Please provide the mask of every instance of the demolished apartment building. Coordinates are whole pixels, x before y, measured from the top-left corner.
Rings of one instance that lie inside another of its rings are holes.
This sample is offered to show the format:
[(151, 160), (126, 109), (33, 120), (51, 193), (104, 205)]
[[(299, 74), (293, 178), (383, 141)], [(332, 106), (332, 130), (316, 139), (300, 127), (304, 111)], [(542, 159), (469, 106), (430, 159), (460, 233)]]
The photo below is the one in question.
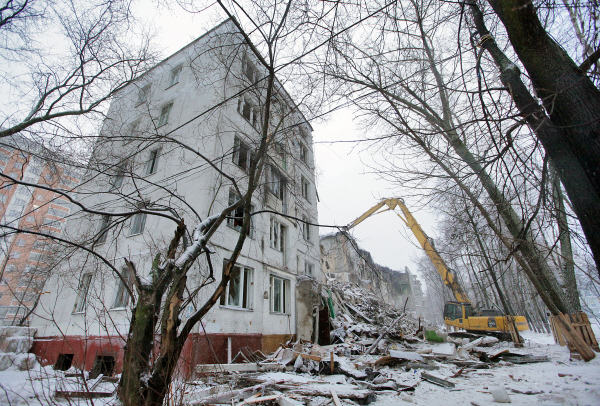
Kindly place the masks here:
[[(224, 174), (235, 177), (242, 186), (247, 182), (249, 162), (254, 158), (254, 147), (260, 138), (261, 107), (251, 91), (264, 75), (260, 64), (232, 23), (228, 20), (166, 59), (117, 94), (107, 115), (93, 159), (115, 164), (89, 175), (78, 192), (78, 198), (89, 207), (115, 211), (128, 208), (128, 196), (142, 194), (145, 204), (163, 204), (172, 212), (185, 213), (193, 209), (202, 219), (219, 212), (239, 198), (238, 192)], [(253, 210), (263, 212), (252, 216), (251, 229), (226, 292), (189, 337), (181, 358), (186, 360), (188, 373), (198, 364), (225, 363), (242, 348), (269, 353), (293, 336), (306, 339), (312, 338), (315, 305), (320, 303), (320, 280), (318, 231), (315, 227), (276, 214), (281, 212), (316, 224), (317, 210), (311, 128), (281, 84), (277, 83), (277, 94), (271, 97), (281, 120), (262, 174), (261, 185), (252, 198)], [(31, 324), (39, 330), (32, 350), (44, 366), (60, 363), (60, 369), (74, 367), (89, 370), (99, 362), (112, 372), (121, 372), (124, 340), (128, 333), (133, 301), (123, 283), (106, 267), (91, 258), (70, 259), (46, 284), (44, 295)], [(101, 230), (95, 249), (126, 273), (124, 257), (133, 262), (138, 270), (148, 270), (156, 252), (156, 242), (169, 240), (175, 229), (174, 223), (160, 217), (136, 213), (118, 234), (110, 226), (110, 218), (75, 214), (70, 216), (67, 228), (71, 238), (88, 230)], [(235, 215), (212, 237), (210, 246), (217, 279), (238, 238), (242, 223)], [(199, 287), (200, 272), (208, 273), (206, 263), (200, 263), (188, 279), (189, 291)], [(207, 296), (201, 290), (197, 303), (189, 303), (184, 314), (189, 316)], [(164, 143), (156, 135), (147, 143), (145, 133), (164, 136)]]
[(386, 267), (376, 264), (369, 252), (359, 247), (355, 239), (346, 233), (341, 232), (320, 237), (321, 267), (323, 275), (341, 282), (347, 282), (358, 285), (369, 290), (379, 296), (383, 301), (401, 309), (406, 305), (406, 310), (413, 313), (415, 317), (424, 316), (424, 297), (420, 281), (417, 276), (411, 273), (407, 266), (404, 272), (392, 270)]

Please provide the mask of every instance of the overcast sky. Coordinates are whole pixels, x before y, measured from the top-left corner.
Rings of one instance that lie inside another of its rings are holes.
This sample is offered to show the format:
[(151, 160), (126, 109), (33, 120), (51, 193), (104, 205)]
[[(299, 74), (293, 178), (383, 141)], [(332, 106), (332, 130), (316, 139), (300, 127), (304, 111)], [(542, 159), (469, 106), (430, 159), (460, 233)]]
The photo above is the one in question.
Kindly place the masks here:
[[(346, 109), (336, 112), (324, 123), (312, 123), (317, 174), (317, 189), (320, 199), (318, 207), (320, 224), (329, 225), (346, 225), (365, 212), (383, 198), (390, 197), (403, 197), (411, 200), (410, 191), (399, 192), (398, 186), (377, 179), (376, 175), (368, 173), (369, 169), (363, 163), (376, 162), (378, 157), (360, 148), (356, 148), (354, 143), (327, 143), (331, 141), (356, 140), (364, 138), (364, 134), (357, 130), (357, 125), (350, 110)], [(406, 266), (415, 272), (415, 266), (412, 259), (422, 251), (416, 239), (403, 223), (393, 213), (383, 213), (367, 220), (351, 231), (361, 247), (371, 252), (376, 262), (396, 270), (403, 270)], [(177, 8), (171, 10), (157, 9), (153, 1), (136, 3), (136, 15), (140, 16), (145, 23), (155, 26), (158, 31), (157, 42), (162, 49), (164, 58), (177, 51), (226, 18), (218, 13), (219, 11), (215, 5), (198, 14), (187, 13)], [(408, 206), (415, 217), (429, 235), (435, 238), (436, 214)], [(334, 229), (321, 228), (321, 235), (329, 233)]]

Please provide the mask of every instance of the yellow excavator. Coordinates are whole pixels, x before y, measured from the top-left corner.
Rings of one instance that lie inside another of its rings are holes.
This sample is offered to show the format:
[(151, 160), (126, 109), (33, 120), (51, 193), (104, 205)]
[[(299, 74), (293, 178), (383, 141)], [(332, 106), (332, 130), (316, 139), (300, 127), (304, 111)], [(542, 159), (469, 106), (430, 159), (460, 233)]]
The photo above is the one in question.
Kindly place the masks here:
[[(391, 198), (383, 200), (346, 226), (344, 230), (349, 230), (373, 215), (389, 211), (394, 212), (412, 231), (436, 268), (445, 284), (450, 288), (456, 300), (447, 302), (444, 307), (444, 319), (446, 325), (473, 333), (489, 333), (499, 335), (510, 335), (515, 343), (522, 342), (517, 332), (530, 329), (524, 316), (503, 315), (499, 310), (485, 310), (475, 311), (464, 290), (437, 251), (428, 237), (408, 209), (401, 198)], [(403, 215), (395, 211), (399, 207)]]

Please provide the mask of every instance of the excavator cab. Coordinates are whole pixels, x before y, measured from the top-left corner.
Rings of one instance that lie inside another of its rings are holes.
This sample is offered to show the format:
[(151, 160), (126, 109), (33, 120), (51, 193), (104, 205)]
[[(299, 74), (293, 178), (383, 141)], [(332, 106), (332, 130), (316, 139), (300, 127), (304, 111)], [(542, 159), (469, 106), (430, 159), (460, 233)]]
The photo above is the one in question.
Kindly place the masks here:
[(465, 319), (467, 319), (473, 315), (473, 311), (471, 303), (451, 302), (447, 302), (444, 307), (444, 313), (443, 313), (446, 324), (453, 325), (453, 326), (462, 327), (464, 323)]

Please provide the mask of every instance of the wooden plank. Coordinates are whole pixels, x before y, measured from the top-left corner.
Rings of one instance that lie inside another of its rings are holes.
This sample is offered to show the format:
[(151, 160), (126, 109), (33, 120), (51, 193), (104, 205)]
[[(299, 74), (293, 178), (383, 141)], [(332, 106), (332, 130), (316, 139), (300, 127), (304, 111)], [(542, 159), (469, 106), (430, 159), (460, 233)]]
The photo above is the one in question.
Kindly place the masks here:
[(88, 398), (86, 399), (98, 398), (111, 397), (113, 394), (113, 392), (99, 392), (77, 391), (56, 391), (55, 396), (59, 398), (63, 398), (67, 399), (72, 398)]
[(574, 346), (577, 351), (586, 362), (591, 360), (595, 358), (595, 354), (590, 347), (575, 330), (571, 328), (570, 324), (567, 318), (563, 313), (559, 313), (557, 317), (557, 321), (567, 341)]
[(322, 361), (322, 357), (321, 357), (314, 355), (296, 352), (294, 352), (293, 354), (295, 358), (296, 357), (300, 356), (305, 359), (310, 359), (318, 362)]
[(339, 399), (335, 390), (333, 389), (330, 390), (335, 406), (341, 406), (341, 403)]

